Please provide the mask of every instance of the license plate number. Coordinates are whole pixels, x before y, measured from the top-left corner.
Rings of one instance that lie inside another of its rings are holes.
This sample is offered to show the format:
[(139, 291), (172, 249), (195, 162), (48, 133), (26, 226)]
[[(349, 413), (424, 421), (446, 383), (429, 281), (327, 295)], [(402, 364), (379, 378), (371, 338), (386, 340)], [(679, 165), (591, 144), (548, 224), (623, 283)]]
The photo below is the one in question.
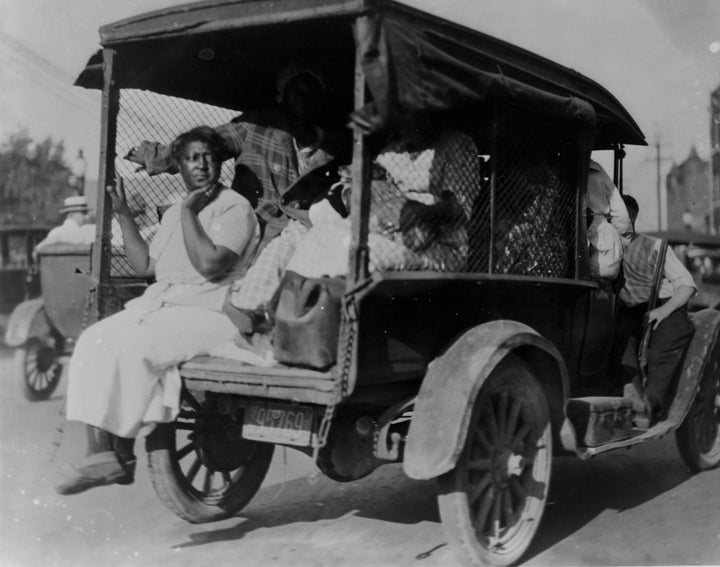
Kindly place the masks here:
[(244, 419), (242, 435), (246, 439), (303, 446), (310, 446), (313, 413), (311, 409), (297, 406), (286, 406), (270, 404), (260, 404), (249, 407), (244, 413)]

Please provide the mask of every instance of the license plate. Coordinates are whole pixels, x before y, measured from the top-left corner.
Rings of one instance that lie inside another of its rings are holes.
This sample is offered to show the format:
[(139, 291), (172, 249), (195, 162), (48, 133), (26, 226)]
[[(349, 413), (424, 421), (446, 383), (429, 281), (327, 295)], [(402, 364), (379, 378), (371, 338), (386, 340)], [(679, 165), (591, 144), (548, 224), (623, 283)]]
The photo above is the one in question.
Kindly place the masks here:
[(271, 404), (257, 404), (245, 409), (242, 435), (245, 439), (302, 446), (310, 446), (313, 413), (311, 409), (298, 406), (287, 406)]

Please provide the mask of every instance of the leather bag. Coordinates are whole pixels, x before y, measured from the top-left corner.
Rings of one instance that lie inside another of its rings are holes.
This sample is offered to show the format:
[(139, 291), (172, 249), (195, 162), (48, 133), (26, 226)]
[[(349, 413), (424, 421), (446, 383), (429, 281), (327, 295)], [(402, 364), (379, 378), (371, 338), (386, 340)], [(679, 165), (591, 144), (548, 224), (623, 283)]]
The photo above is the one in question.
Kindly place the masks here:
[(345, 278), (307, 278), (293, 272), (286, 272), (279, 291), (275, 313), (275, 332), (273, 344), (274, 356), (277, 361), (284, 364), (319, 369), (325, 369), (335, 363), (337, 356), (338, 340), (341, 321), (342, 299), (345, 292)]

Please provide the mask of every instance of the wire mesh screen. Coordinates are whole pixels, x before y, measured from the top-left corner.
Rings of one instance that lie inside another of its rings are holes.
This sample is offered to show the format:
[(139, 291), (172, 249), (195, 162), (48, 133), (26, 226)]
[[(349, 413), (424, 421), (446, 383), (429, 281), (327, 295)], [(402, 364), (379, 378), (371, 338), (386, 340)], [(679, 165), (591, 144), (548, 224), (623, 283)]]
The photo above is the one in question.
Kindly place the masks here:
[(466, 271), (469, 247), (468, 222), (472, 215), (473, 205), (481, 190), (478, 150), (470, 136), (455, 130), (448, 129), (436, 135), (417, 134), (417, 139), (406, 138), (391, 142), (378, 153), (374, 160), (374, 169), (371, 190), (371, 212), (369, 222), (369, 239), (371, 270), (401, 270)]
[(489, 156), (483, 171), (494, 171), (495, 178), (494, 191), (488, 174), (483, 176), (483, 189), (475, 203), (469, 229), (471, 246), (469, 271), (519, 275), (555, 277), (572, 277), (574, 272), (576, 217), (576, 192), (577, 134), (569, 127), (522, 115), (509, 114), (499, 119), (494, 154)]
[[(117, 119), (117, 134), (115, 167), (117, 175), (123, 178), (127, 200), (142, 236), (149, 242), (157, 229), (161, 215), (165, 208), (182, 199), (185, 193), (184, 185), (179, 175), (165, 174), (150, 176), (143, 171), (136, 171), (138, 165), (123, 159), (130, 149), (145, 140), (168, 144), (179, 134), (199, 125), (216, 125), (228, 122), (237, 115), (235, 111), (140, 90), (121, 90), (120, 107)], [(124, 254), (120, 227), (114, 219), (112, 225), (112, 235), (111, 278), (133, 278), (133, 272)], [(223, 164), (221, 180), (225, 185), (230, 186), (234, 172), (232, 161), (227, 161)]]
[[(497, 140), (492, 145), (489, 126), (470, 135), (448, 128), (437, 136), (391, 142), (374, 159), (369, 237), (371, 270), (418, 270), (508, 274), (572, 278), (574, 266), (576, 188), (574, 171), (576, 166), (576, 137), (572, 129), (516, 114), (508, 114), (497, 122)], [(494, 194), (490, 183), (492, 171), (496, 174)]]
[(574, 248), (576, 224), (576, 189), (575, 176), (577, 148), (576, 139), (571, 130), (546, 121), (527, 119), (518, 120), (516, 116), (506, 116), (500, 123), (497, 150), (497, 178), (495, 194), (495, 214), (493, 248), (493, 272), (497, 273), (557, 277), (571, 277), (574, 270)]

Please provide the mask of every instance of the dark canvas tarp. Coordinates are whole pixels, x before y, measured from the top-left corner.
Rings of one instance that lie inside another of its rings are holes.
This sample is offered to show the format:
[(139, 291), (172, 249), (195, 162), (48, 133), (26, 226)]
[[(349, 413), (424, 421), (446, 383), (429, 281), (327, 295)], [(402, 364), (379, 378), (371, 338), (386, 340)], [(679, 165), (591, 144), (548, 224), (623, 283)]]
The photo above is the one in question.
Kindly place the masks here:
[[(599, 136), (595, 147), (609, 147), (610, 143), (645, 144), (644, 137), (637, 124), (611, 93), (590, 79), (542, 57), (482, 33), (388, 0), (208, 0), (146, 14), (101, 28), (102, 44), (116, 50), (116, 84), (122, 88), (140, 88), (245, 111), (271, 96), (272, 73), (283, 60), (298, 55), (321, 62), (337, 100), (352, 101), (352, 72), (356, 43), (360, 48), (368, 83), (375, 105), (373, 117), (384, 125), (405, 114), (425, 110), (441, 110), (498, 101), (588, 123), (596, 117)], [(76, 83), (89, 88), (102, 88), (102, 55), (94, 55)], [(202, 51), (214, 53), (213, 60), (204, 60), (197, 55)]]
[(554, 94), (504, 75), (499, 64), (471, 46), (457, 43), (424, 27), (410, 25), (401, 18), (372, 16), (359, 19), (357, 27), (357, 38), (367, 82), (375, 101), (367, 108), (368, 118), (379, 126), (398, 121), (404, 115), (429, 111), (440, 112), (495, 101), (541, 112), (548, 115), (594, 125), (595, 113), (591, 105), (577, 97)]

